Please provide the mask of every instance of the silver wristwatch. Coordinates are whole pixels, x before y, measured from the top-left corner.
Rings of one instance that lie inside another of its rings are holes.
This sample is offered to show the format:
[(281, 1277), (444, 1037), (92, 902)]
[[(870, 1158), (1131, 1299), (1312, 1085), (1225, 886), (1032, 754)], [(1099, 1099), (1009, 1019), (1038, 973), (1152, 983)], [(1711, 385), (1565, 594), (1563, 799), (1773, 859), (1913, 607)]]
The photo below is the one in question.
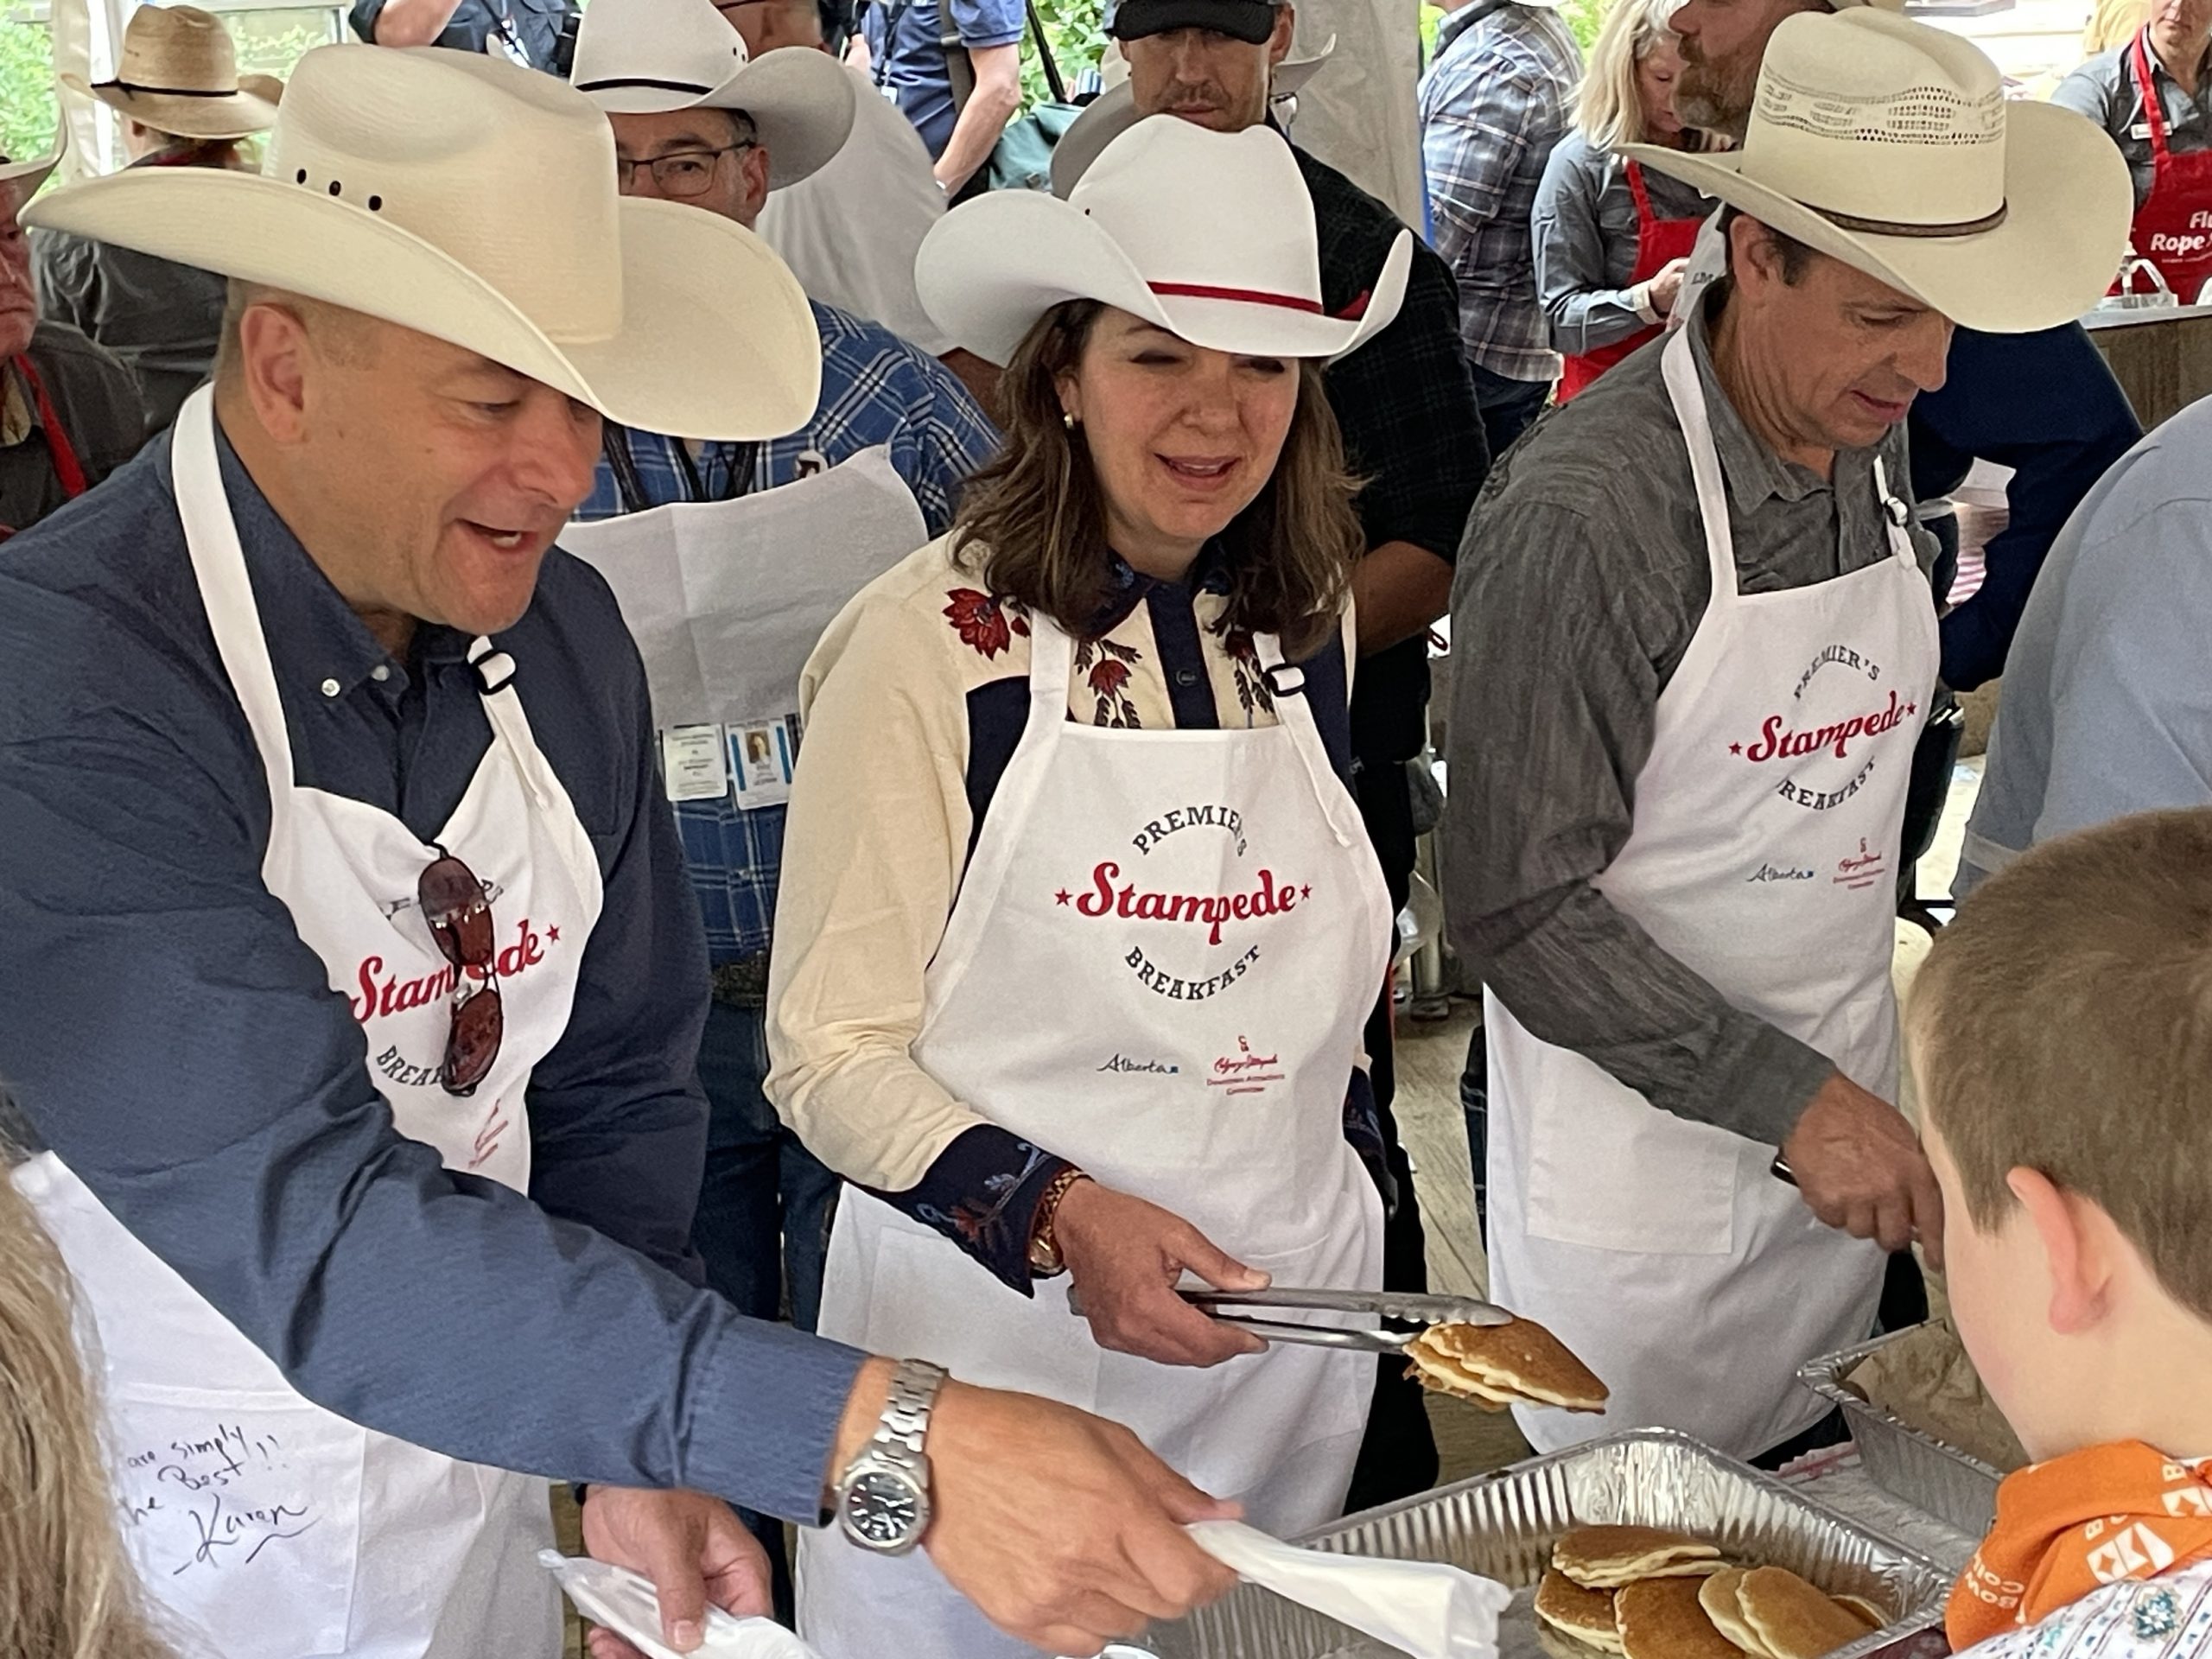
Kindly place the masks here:
[(877, 1554), (896, 1555), (910, 1553), (922, 1540), (931, 1521), (930, 1463), (925, 1447), (932, 1405), (948, 1372), (928, 1361), (902, 1360), (893, 1374), (886, 1405), (874, 1438), (838, 1480), (835, 1508), (842, 1531), (856, 1545)]

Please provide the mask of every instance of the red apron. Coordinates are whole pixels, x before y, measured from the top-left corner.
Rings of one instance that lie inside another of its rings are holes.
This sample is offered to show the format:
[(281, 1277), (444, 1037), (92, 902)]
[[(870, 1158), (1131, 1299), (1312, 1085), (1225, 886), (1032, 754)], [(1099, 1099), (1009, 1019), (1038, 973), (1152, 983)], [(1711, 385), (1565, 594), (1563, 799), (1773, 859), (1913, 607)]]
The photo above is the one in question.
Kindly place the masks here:
[[(1630, 160), (1625, 166), (1626, 179), (1637, 213), (1637, 253), (1628, 281), (1631, 286), (1652, 278), (1672, 260), (1689, 257), (1703, 219), (1698, 216), (1660, 220), (1654, 213), (1639, 164)], [(1562, 404), (1595, 380), (1599, 376), (1662, 332), (1663, 325), (1653, 325), (1613, 343), (1584, 353), (1566, 355), (1557, 395)]]
[[(2131, 50), (2131, 69), (2141, 97), (2152, 156), (2153, 175), (2151, 192), (2133, 219), (2131, 241), (2134, 251), (2155, 265), (2178, 302), (2192, 304), (2212, 274), (2212, 149), (2177, 155), (2170, 148), (2168, 126), (2153, 75), (2145, 29), (2138, 33)], [(2121, 291), (2117, 280), (2112, 291)]]
[[(54, 408), (27, 353), (10, 359), (31, 395), (46, 441), (54, 470), (67, 498), (73, 499), (86, 493), (87, 479)], [(0, 525), (0, 540), (4, 540), (16, 527)]]

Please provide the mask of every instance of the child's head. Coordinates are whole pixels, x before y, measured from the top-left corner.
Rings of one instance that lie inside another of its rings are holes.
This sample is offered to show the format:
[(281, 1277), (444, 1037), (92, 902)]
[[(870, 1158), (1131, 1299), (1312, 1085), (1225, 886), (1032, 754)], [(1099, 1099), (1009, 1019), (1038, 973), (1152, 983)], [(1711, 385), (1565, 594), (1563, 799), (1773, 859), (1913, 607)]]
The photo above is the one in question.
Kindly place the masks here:
[(1911, 992), (1907, 1028), (1929, 1153), (1944, 1194), (1947, 1280), (1957, 1325), (1993, 1395), (2037, 1459), (2106, 1440), (2140, 1438), (2178, 1456), (2212, 1454), (2212, 809), (2141, 815), (2033, 849), (1981, 887), (1937, 938)]

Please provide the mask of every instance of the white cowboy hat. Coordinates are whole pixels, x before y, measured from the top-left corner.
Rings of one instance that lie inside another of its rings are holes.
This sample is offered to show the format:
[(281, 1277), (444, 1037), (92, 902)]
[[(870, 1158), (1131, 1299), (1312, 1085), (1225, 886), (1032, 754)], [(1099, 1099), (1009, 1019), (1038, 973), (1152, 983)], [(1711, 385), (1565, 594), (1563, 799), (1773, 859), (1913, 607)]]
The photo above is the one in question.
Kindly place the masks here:
[(917, 291), (931, 317), (957, 344), (1002, 366), (1044, 313), (1067, 299), (1093, 298), (1145, 319), (1198, 346), (1241, 354), (1333, 359), (1353, 351), (1394, 320), (1404, 294), (1413, 246), (1410, 232), (1400, 232), (1357, 317), (1332, 317), (1323, 311), (1313, 204), (1287, 141), (1264, 126), (1225, 135), (1166, 114), (1139, 122), (1106, 148), (1066, 200), (1025, 190), (994, 193), (955, 208), (930, 230), (917, 257)]
[(819, 339), (798, 283), (761, 240), (728, 219), (677, 203), (619, 196), (612, 129), (593, 103), (556, 79), (495, 54), (338, 45), (313, 49), (299, 60), (272, 133), (262, 175), (207, 168), (133, 169), (56, 191), (32, 206), (25, 219), (327, 302), (460, 345), (640, 429), (700, 439), (765, 439), (795, 430), (816, 408), (821, 366)]
[[(1126, 60), (1116, 48), (1105, 54), (1101, 72), (1107, 88), (1080, 112), (1053, 146), (1051, 175), (1053, 194), (1065, 198), (1107, 145), (1141, 120), (1128, 82)], [(1338, 38), (1332, 33), (1317, 50), (1300, 57), (1287, 57), (1273, 68), (1269, 102), (1295, 96), (1328, 62), (1335, 51)]]
[(1873, 277), (1965, 326), (1992, 333), (2031, 332), (2075, 320), (2105, 294), (2125, 251), (2133, 203), (2126, 163), (2104, 132), (2083, 118), (2048, 104), (2005, 100), (1997, 67), (1964, 39), (1885, 11), (1860, 6), (1840, 14), (1796, 14), (1776, 29), (1764, 54), (1745, 139), (1734, 151), (1697, 154), (1648, 145), (1624, 145), (1623, 154), (1690, 184), (1774, 229)]
[(702, 107), (741, 111), (751, 118), (769, 158), (771, 188), (789, 186), (820, 169), (844, 146), (855, 117), (855, 79), (825, 53), (800, 49), (773, 50), (751, 60), (742, 38), (709, 0), (594, 0), (583, 14), (570, 79), (607, 114), (661, 113)]
[(70, 73), (60, 78), (71, 90), (96, 99), (150, 129), (176, 136), (211, 141), (233, 140), (266, 130), (274, 124), (283, 83), (269, 75), (238, 73), (233, 41), (220, 19), (197, 7), (148, 5), (133, 11), (125, 28), (118, 70), (111, 79), (92, 85)]

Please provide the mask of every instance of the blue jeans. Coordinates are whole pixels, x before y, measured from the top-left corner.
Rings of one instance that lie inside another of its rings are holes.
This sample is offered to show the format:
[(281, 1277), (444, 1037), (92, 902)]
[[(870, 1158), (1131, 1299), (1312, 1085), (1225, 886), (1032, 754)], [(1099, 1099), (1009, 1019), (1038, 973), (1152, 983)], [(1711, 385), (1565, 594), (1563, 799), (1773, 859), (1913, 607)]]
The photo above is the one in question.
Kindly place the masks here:
[[(766, 1320), (780, 1319), (787, 1294), (792, 1321), (803, 1330), (815, 1329), (821, 1303), (828, 1231), (840, 1182), (783, 1124), (761, 1089), (768, 1067), (763, 1011), (711, 1002), (697, 1069), (709, 1106), (709, 1146), (692, 1241), (706, 1265), (709, 1287), (747, 1315)], [(741, 1509), (737, 1513), (769, 1554), (775, 1614), (787, 1624), (792, 1623), (792, 1592), (782, 1522)]]
[(829, 1226), (840, 1181), (783, 1124), (761, 1089), (767, 1068), (764, 1011), (712, 1003), (699, 1058), (699, 1077), (710, 1107), (709, 1146), (692, 1239), (706, 1264), (709, 1286), (744, 1313), (770, 1321), (782, 1317), (787, 1291), (792, 1323), (811, 1332), (818, 1320)]
[(1507, 378), (1471, 360), (1470, 365), (1490, 456), (1493, 464), (1525, 431), (1545, 409), (1554, 385), (1552, 381), (1527, 381)]

